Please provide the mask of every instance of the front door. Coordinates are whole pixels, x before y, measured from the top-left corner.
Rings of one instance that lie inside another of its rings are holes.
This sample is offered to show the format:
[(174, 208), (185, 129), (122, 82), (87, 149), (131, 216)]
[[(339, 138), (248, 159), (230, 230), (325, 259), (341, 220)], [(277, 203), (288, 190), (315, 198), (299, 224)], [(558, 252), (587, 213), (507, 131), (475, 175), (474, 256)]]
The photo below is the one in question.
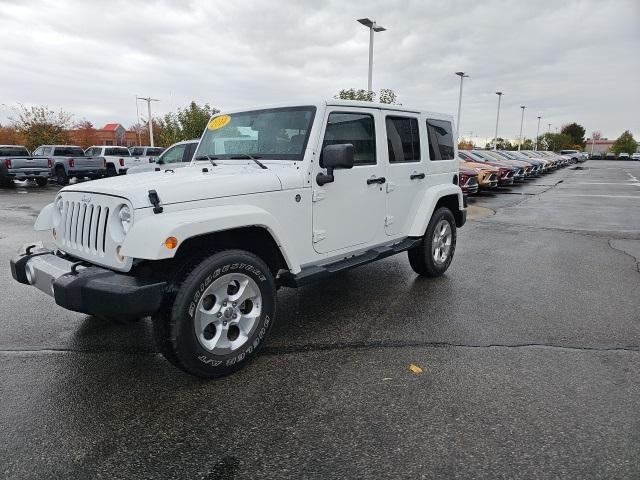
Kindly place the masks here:
[(318, 172), (326, 172), (317, 163), (313, 175), (313, 246), (318, 253), (327, 253), (372, 242), (377, 237), (384, 234), (385, 185), (384, 166), (379, 158), (376, 131), (378, 111), (373, 109), (334, 107), (328, 108), (325, 115), (322, 137), (322, 143), (318, 148), (318, 152), (325, 146), (335, 144), (354, 144), (354, 167), (350, 169), (338, 169), (334, 171), (334, 181), (320, 186), (316, 183), (315, 178)]

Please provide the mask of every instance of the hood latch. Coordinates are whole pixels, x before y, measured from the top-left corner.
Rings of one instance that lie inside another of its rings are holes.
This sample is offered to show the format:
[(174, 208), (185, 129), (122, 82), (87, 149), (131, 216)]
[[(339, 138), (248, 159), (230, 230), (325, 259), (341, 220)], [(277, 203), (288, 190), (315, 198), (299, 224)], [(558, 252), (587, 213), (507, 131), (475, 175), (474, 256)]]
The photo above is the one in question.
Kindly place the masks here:
[(158, 195), (156, 191), (154, 190), (149, 190), (148, 192), (148, 196), (150, 203), (154, 206), (153, 211), (156, 215), (163, 212), (163, 208), (160, 204), (160, 200)]

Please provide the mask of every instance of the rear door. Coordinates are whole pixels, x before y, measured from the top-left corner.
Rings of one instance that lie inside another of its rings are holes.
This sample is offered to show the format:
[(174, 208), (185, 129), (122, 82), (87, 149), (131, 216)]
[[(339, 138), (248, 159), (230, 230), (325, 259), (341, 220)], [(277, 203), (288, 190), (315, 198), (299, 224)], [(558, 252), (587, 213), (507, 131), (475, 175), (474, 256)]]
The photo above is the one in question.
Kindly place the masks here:
[(420, 114), (412, 114), (403, 112), (383, 111), (386, 141), (386, 148), (382, 154), (387, 159), (386, 174), (386, 215), (384, 221), (386, 235), (392, 236), (400, 234), (409, 230), (409, 223), (415, 216), (418, 205), (427, 184), (425, 166), (422, 157), (422, 150), (420, 135)]
[(375, 133), (381, 128), (379, 111), (372, 109), (329, 106), (325, 113), (321, 135), (321, 144), (317, 146), (317, 151), (321, 152), (324, 146), (336, 144), (352, 144), (354, 148), (354, 167), (350, 169), (338, 169), (334, 171), (334, 181), (320, 186), (314, 181), (319, 172), (325, 172), (316, 161), (313, 176), (313, 248), (320, 253), (328, 253), (373, 242), (377, 238), (384, 236), (385, 182), (385, 166), (379, 155), (383, 145), (381, 140), (382, 136)]

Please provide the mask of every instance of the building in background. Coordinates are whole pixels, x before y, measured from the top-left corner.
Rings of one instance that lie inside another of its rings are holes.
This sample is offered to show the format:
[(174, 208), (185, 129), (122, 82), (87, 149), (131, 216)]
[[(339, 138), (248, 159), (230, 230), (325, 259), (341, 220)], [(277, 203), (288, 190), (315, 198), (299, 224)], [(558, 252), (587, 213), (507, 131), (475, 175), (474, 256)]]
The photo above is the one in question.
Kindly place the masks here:
[(126, 146), (128, 147), (138, 145), (138, 135), (133, 131), (125, 129), (125, 127), (118, 123), (107, 123), (102, 129), (86, 128), (80, 128), (74, 129), (69, 132), (72, 143), (85, 148), (92, 145)]
[[(598, 153), (603, 154), (611, 151), (612, 147), (616, 140), (610, 140), (606, 138), (601, 138), (593, 141), (593, 153)], [(585, 146), (584, 151), (591, 154), (592, 148), (592, 140), (587, 138)]]

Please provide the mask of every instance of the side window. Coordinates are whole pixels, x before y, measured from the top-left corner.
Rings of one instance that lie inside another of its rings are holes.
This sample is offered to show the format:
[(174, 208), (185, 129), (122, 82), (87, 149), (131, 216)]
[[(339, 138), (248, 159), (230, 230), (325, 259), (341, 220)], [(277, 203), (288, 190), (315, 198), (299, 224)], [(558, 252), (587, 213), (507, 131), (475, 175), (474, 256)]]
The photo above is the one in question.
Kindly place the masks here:
[(418, 120), (414, 118), (404, 117), (396, 117), (388, 116), (385, 121), (386, 127), (389, 163), (412, 162), (416, 162), (420, 161), (420, 144), (418, 126)]
[(45, 147), (42, 152), (42, 155), (47, 156), (51, 155), (52, 151), (52, 147)]
[(333, 112), (329, 114), (324, 138), (322, 146), (323, 148), (328, 145), (341, 144), (352, 144), (354, 147), (354, 166), (376, 164), (375, 133), (374, 120), (371, 114)]
[(177, 145), (169, 149), (164, 153), (160, 159), (159, 163), (164, 164), (182, 162), (183, 157), (185, 149), (187, 145), (182, 143), (181, 145)]
[(141, 156), (144, 154), (144, 150), (145, 149), (137, 147), (139, 148), (132, 148), (131, 151), (131, 155), (134, 156)]
[(454, 148), (452, 132), (452, 124), (448, 121), (432, 119), (427, 119), (426, 123), (429, 142), (429, 154), (431, 160), (447, 160), (454, 159), (455, 150)]
[(38, 156), (42, 155), (42, 151), (43, 151), (42, 147), (38, 147), (33, 153), (33, 156)]
[(186, 154), (183, 159), (183, 162), (191, 162), (198, 144), (196, 143), (189, 143), (191, 144), (187, 144), (187, 150)]

